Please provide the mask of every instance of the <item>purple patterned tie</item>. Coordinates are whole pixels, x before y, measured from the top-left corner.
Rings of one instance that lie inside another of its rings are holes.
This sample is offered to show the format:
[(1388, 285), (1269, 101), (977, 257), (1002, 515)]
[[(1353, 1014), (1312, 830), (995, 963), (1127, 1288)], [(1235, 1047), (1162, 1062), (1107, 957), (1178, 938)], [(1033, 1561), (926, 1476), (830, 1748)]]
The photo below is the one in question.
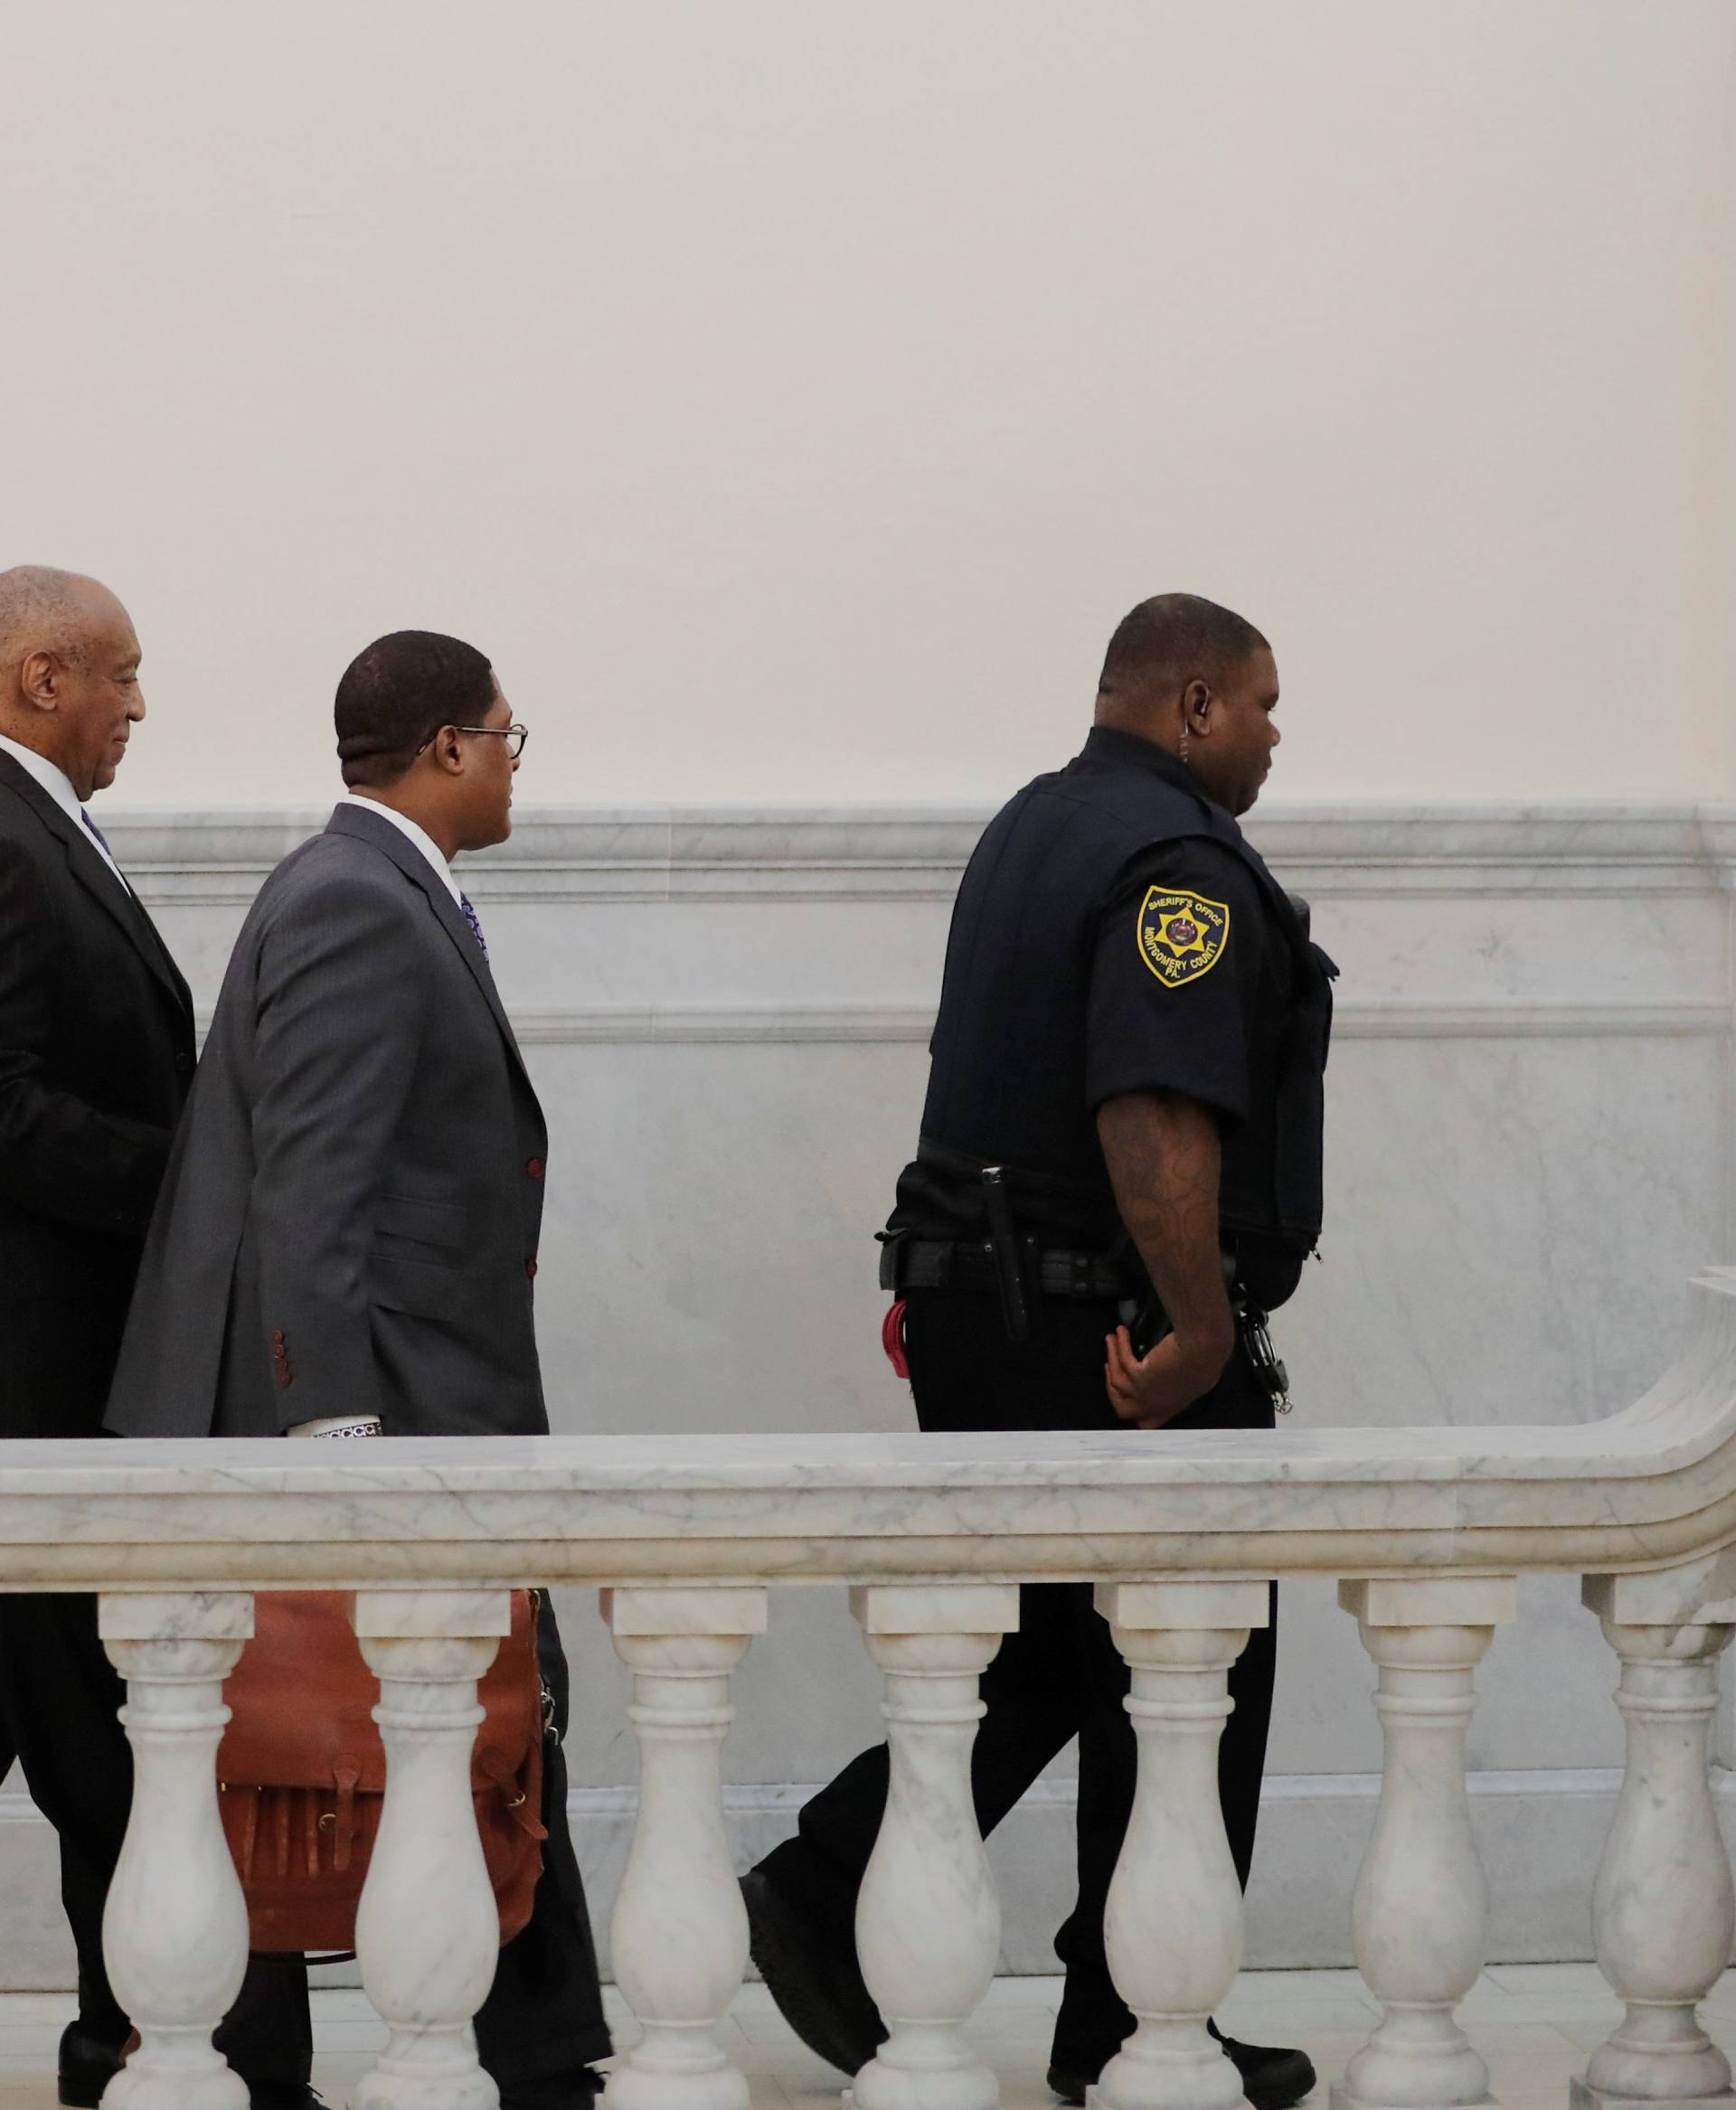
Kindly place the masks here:
[(488, 961), (488, 950), (477, 914), (467, 897), (461, 895), (459, 902), (460, 909), (482, 954), (485, 964)]

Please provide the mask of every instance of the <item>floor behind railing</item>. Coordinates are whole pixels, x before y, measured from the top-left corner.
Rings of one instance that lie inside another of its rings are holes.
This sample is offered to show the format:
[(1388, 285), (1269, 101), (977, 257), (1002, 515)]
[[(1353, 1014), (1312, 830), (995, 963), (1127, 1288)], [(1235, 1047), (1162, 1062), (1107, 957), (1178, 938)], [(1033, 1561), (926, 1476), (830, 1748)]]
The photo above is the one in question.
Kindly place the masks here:
[[(1586, 1964), (1497, 1965), (1486, 1972), (1461, 2010), (1462, 2022), (1490, 2066), (1494, 2094), (1504, 2110), (1564, 2110), (1567, 2085), (1621, 2013), (1595, 1967)], [(1325, 2110), (1326, 2092), (1377, 2021), (1377, 2011), (1354, 1971), (1248, 1973), (1220, 2012), (1224, 2028), (1249, 2041), (1302, 2045), (1315, 2060), (1322, 2079), (1312, 2103)], [(836, 2102), (843, 2078), (809, 2055), (783, 2025), (762, 1986), (750, 1983), (739, 1996), (719, 2037), (752, 2085), (754, 2110), (819, 2110)], [(1043, 2079), (1060, 1985), (1057, 1979), (1010, 1978), (995, 1982), (969, 2032), (988, 2055), (1000, 2077), (1005, 2110), (1054, 2110)], [(0, 2110), (54, 2110), (54, 2049), (69, 2010), (64, 1993), (0, 1994)], [(385, 2039), (360, 1991), (325, 1991), (315, 1993), (316, 2084), (336, 2110)], [(1728, 2053), (1736, 2053), (1736, 1970), (1715, 1987), (1703, 2011), (1709, 2031)], [(605, 1993), (618, 2041), (630, 2042), (633, 2025), (617, 1992)]]

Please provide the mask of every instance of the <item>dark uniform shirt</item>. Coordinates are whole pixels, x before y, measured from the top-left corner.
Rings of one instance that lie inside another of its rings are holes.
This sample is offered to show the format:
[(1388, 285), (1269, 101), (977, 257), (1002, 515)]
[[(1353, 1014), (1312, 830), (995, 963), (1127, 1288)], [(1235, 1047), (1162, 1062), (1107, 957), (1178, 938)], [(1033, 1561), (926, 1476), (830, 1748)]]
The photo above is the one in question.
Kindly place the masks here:
[(1127, 1251), (1095, 1125), (1106, 1100), (1141, 1090), (1176, 1093), (1212, 1109), (1222, 1137), (1220, 1221), (1256, 1299), (1270, 1308), (1289, 1294), (1319, 1228), (1320, 1084), (1329, 1019), (1331, 964), (1307, 941), (1305, 921), (1222, 809), (1179, 760), (1148, 740), (1098, 727), (1073, 764), (1025, 787), (990, 825), (969, 864), (955, 909), (919, 1156), (902, 1174), (890, 1230), (927, 1239), (977, 1239), (986, 1224), (980, 1167), (1005, 1165), (1021, 1230), (1050, 1245)]

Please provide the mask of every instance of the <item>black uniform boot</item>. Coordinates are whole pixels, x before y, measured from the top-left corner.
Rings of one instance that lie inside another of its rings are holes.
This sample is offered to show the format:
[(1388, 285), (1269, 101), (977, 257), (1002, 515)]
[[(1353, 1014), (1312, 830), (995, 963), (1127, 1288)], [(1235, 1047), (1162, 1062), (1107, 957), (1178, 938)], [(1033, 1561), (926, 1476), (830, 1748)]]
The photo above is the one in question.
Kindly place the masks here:
[(742, 1878), (741, 1886), (749, 1917), (751, 1955), (782, 2017), (800, 2040), (818, 2057), (852, 2077), (869, 2062), (888, 2033), (862, 1977), (854, 1949), (830, 1940), (784, 1899), (757, 1868)]
[[(1291, 2110), (1313, 2091), (1317, 2077), (1311, 2060), (1300, 2049), (1249, 2045), (1222, 2035), (1214, 2023), (1207, 2023), (1212, 2035), (1219, 2039), (1241, 2077), (1244, 2096), (1253, 2110)], [(1087, 2088), (1097, 2081), (1107, 2058), (1092, 2072), (1074, 2072), (1052, 2065), (1047, 2075), (1048, 2086), (1063, 2105), (1083, 2106)]]

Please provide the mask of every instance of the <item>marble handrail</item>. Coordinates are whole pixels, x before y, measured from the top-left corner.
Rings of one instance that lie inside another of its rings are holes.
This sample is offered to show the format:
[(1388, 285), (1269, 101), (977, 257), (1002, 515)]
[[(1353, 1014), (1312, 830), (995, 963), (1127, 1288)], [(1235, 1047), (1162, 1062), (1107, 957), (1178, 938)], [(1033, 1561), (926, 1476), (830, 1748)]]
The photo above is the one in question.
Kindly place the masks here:
[(1573, 1427), (1089, 1436), (592, 1437), (367, 1443), (14, 1443), (0, 1474), (0, 1587), (97, 1591), (104, 1644), (127, 1678), (137, 1794), (104, 1933), (111, 1973), (143, 2040), (104, 2098), (108, 2110), (245, 2110), (245, 2091), (210, 2042), (245, 1962), (246, 1916), (223, 1842), (213, 1774), (225, 1678), (250, 1637), (257, 1587), (350, 1588), (389, 1753), (386, 1805), (356, 1931), (364, 1983), (392, 2033), (356, 2110), (496, 2110), (469, 2022), (492, 1975), (495, 1924), (468, 1793), (478, 1679), (507, 1629), (512, 1586), (591, 1584), (633, 1683), (642, 1798), (613, 1928), (618, 1973), (645, 2034), (609, 2083), (608, 2110), (747, 2110), (747, 2090), (713, 2034), (745, 1965), (747, 1930), (721, 1820), (718, 1786), (731, 1674), (764, 1627), (769, 1585), (844, 1583), (885, 1684), (892, 1792), (858, 1906), (858, 1954), (890, 2035), (854, 2081), (857, 2110), (995, 2110), (995, 2082), (962, 2030), (995, 1964), (999, 1920), (969, 1785), (980, 1675), (1018, 1621), (1021, 1581), (1090, 1579), (1130, 1673), (1138, 1786), (1104, 1928), (1111, 1968), (1137, 2025), (1094, 2091), (1099, 2110), (1238, 2110), (1241, 2082), (1204, 2025), (1239, 1968), (1242, 1910), (1215, 1788), (1229, 1668), (1267, 1612), (1270, 1578), (1334, 1576), (1376, 1669), (1385, 1759), (1378, 1815), (1354, 1900), (1356, 1954), (1383, 2019), (1347, 2071), (1335, 2110), (1490, 2110), (1486, 2071), (1454, 2014), (1482, 1965), (1486, 1907), (1464, 1777), (1475, 1667), (1515, 1602), (1520, 1570), (1576, 1571), (1618, 1659), (1628, 1769), (1592, 1899), (1599, 1959), (1628, 2012), (1575, 2086), (1575, 2110), (1736, 2110), (1729, 2065), (1699, 2027), (1696, 2006), (1729, 1957), (1736, 1907), (1706, 1777), (1719, 1656), (1736, 1628), (1736, 1269), (1699, 1277), (1689, 1348), (1646, 1397), (1615, 1418)]
[(1469, 1574), (1537, 1569), (1617, 1574), (1684, 1566), (1736, 1543), (1736, 1269), (1696, 1279), (1694, 1334), (1685, 1353), (1642, 1400), (1610, 1418), (1566, 1427), (1281, 1429), (1269, 1433), (563, 1436), (536, 1439), (392, 1439), (341, 1446), (233, 1441), (9, 1444), (0, 1481), (0, 1587), (112, 1590), (278, 1585), (464, 1587), (526, 1581), (590, 1584), (967, 1577), (983, 1580), (1109, 1576)]

